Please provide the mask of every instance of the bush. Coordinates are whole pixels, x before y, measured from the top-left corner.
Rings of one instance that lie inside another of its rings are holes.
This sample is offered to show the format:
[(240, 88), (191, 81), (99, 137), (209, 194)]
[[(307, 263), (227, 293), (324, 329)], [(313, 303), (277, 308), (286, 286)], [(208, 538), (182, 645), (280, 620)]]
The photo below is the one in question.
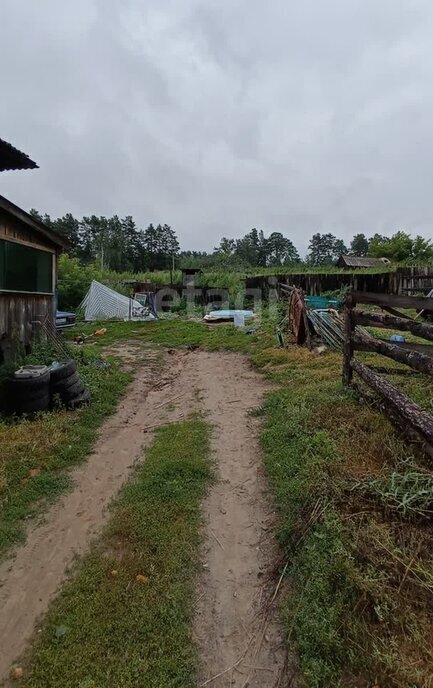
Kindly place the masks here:
[(102, 274), (95, 264), (84, 265), (76, 258), (72, 258), (65, 254), (59, 257), (58, 266), (58, 308), (61, 310), (75, 310), (79, 305), (83, 299), (93, 279), (102, 281)]

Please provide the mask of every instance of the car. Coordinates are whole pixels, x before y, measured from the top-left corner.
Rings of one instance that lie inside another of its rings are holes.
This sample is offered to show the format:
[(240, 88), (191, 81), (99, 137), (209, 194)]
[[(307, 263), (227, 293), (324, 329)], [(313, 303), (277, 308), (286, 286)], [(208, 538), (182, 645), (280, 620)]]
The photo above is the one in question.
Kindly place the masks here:
[(56, 320), (55, 324), (56, 328), (60, 330), (74, 326), (76, 323), (76, 317), (74, 313), (70, 312), (60, 311), (56, 311)]

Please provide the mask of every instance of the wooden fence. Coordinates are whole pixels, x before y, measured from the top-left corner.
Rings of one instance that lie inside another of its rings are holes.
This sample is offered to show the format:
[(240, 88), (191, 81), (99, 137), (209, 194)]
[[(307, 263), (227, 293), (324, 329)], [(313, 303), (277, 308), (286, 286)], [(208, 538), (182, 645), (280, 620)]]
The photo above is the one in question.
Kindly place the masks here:
[[(410, 317), (398, 311), (398, 308), (422, 310), (431, 308), (431, 299), (420, 297), (359, 292), (351, 292), (346, 297), (344, 306), (345, 326), (343, 370), (343, 384), (348, 385), (353, 384), (353, 372), (357, 374), (367, 386), (376, 393), (381, 408), (391, 420), (401, 428), (410, 438), (421, 442), (425, 451), (433, 457), (433, 416), (416, 404), (405, 394), (386, 380), (382, 375), (395, 373), (395, 368), (369, 366), (355, 358), (355, 351), (367, 351), (385, 356), (399, 363), (407, 366), (412, 370), (399, 369), (398, 374), (414, 371), (433, 376), (433, 344), (420, 344), (408, 342), (395, 342), (388, 340), (374, 338), (355, 331), (357, 325), (405, 331), (433, 343), (433, 326)], [(356, 308), (356, 304), (373, 304), (381, 308), (384, 312), (363, 311)]]
[(366, 271), (353, 272), (349, 270), (337, 272), (309, 273), (298, 273), (292, 274), (283, 272), (272, 276), (266, 275), (245, 278), (245, 284), (246, 288), (261, 288), (265, 294), (276, 282), (293, 285), (303, 289), (304, 293), (310, 295), (319, 295), (325, 292), (338, 291), (348, 287), (356, 291), (390, 294), (408, 294), (418, 292), (427, 292), (433, 289), (433, 267), (407, 267), (380, 273), (370, 273)]

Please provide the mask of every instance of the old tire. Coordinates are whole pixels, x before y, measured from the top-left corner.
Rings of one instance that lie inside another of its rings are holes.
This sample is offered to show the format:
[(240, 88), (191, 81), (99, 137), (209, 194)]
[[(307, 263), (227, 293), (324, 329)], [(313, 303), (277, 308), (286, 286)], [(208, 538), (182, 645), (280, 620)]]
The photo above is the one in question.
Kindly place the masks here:
[(67, 403), (67, 407), (72, 410), (89, 403), (90, 402), (91, 394), (90, 390), (86, 387), (83, 392)]
[(29, 414), (38, 412), (43, 411), (48, 409), (50, 404), (50, 396), (47, 392), (45, 395), (36, 399), (23, 401), (17, 408), (16, 412), (21, 413)]
[(29, 390), (25, 394), (20, 391), (19, 393), (11, 392), (8, 397), (11, 403), (11, 404), (20, 405), (23, 403), (36, 401), (49, 394), (49, 386), (44, 386), (38, 388)]
[(51, 384), (51, 389), (53, 394), (56, 393), (62, 394), (66, 392), (72, 386), (77, 383), (80, 379), (78, 373), (74, 371), (68, 378), (64, 378), (53, 384)]
[(55, 384), (68, 378), (72, 376), (77, 370), (76, 366), (76, 362), (71, 358), (70, 360), (63, 362), (58, 366), (51, 369), (51, 383)]
[(61, 395), (64, 402), (68, 402), (74, 399), (83, 393), (85, 389), (84, 385), (80, 379), (71, 386)]
[(6, 395), (10, 394), (16, 398), (25, 397), (30, 392), (44, 389), (48, 390), (48, 386), (50, 381), (50, 371), (48, 371), (42, 375), (37, 377), (21, 378), (12, 377), (7, 379), (5, 384), (6, 390)]

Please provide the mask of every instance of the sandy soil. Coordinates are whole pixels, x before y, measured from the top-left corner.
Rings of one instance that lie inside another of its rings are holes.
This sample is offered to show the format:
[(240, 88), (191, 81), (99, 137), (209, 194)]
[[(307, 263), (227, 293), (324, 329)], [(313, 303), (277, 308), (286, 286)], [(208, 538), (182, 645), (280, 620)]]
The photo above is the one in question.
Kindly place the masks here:
[[(25, 650), (39, 619), (65, 579), (73, 560), (82, 554), (107, 518), (107, 507), (152, 439), (154, 426), (186, 417), (192, 410), (203, 409), (214, 428), (212, 444), (218, 479), (204, 503), (203, 572), (198, 583), (196, 620), (194, 631), (200, 645), (201, 663), (199, 686), (267, 688), (287, 687), (284, 644), (276, 612), (270, 602), (276, 583), (275, 566), (278, 556), (272, 536), (273, 515), (264, 488), (257, 437), (258, 423), (247, 411), (260, 404), (265, 388), (262, 378), (250, 369), (246, 359), (233, 353), (181, 352), (167, 353), (157, 372), (153, 366), (141, 367), (116, 414), (105, 422), (95, 449), (86, 463), (73, 472), (75, 487), (51, 509), (42, 523), (36, 524), (29, 530), (26, 544), (17, 551), (13, 559), (0, 564), (0, 681), (8, 675), (11, 665)], [(222, 676), (211, 681), (221, 671)]]
[(278, 556), (272, 534), (274, 519), (266, 493), (257, 437), (259, 424), (247, 412), (261, 403), (265, 389), (263, 378), (253, 371), (243, 357), (227, 353), (211, 354), (201, 353), (196, 359), (196, 374), (202, 389), (203, 403), (210, 421), (215, 427), (212, 444), (219, 480), (204, 503), (205, 527), (205, 540), (203, 548), (203, 574), (199, 585), (195, 632), (200, 645), (202, 663), (199, 681), (200, 686), (211, 685), (215, 688), (227, 687), (274, 688), (287, 685), (285, 645), (276, 610), (270, 602), (276, 587), (275, 566)]
[(166, 357), (163, 364), (156, 369), (152, 362), (153, 352), (147, 351), (147, 364), (141, 367), (116, 413), (103, 424), (96, 446), (86, 463), (74, 470), (71, 475), (75, 485), (73, 491), (64, 495), (50, 510), (42, 522), (29, 529), (26, 544), (17, 550), (14, 556), (0, 564), (0, 681), (8, 676), (11, 665), (25, 649), (37, 621), (67, 576), (68, 568), (86, 550), (91, 539), (107, 518), (107, 507), (128, 476), (142, 449), (152, 441), (152, 426), (168, 420), (183, 417), (182, 409), (168, 412), (167, 398), (176, 393), (176, 384), (182, 365), (182, 354)]

